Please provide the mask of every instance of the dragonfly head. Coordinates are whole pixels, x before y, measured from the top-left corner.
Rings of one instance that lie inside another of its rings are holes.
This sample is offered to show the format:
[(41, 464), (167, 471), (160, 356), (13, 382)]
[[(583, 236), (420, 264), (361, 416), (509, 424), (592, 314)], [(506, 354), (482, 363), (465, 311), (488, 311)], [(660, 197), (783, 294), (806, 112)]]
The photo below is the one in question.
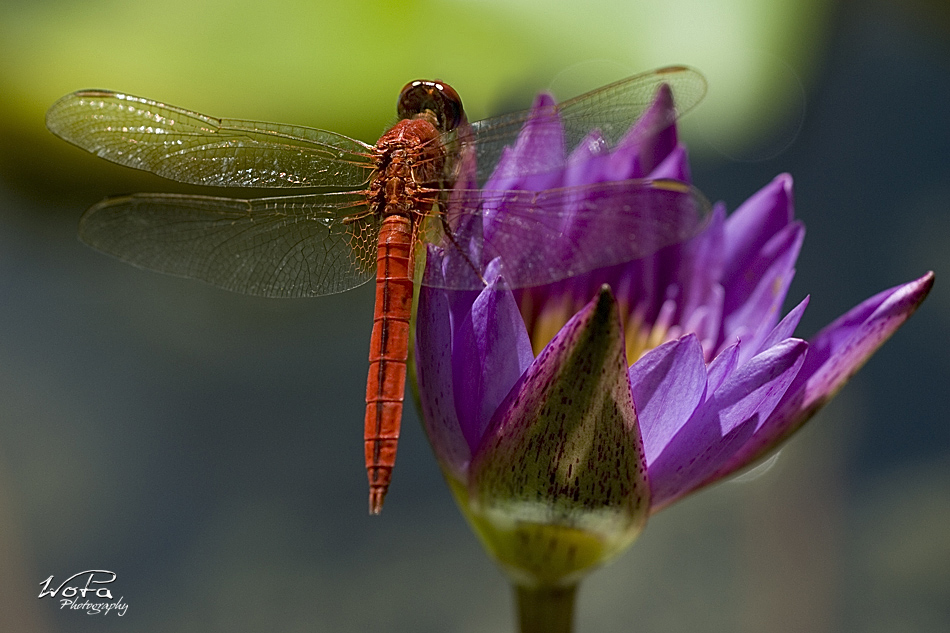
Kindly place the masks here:
[(401, 90), (397, 105), (397, 113), (400, 118), (405, 119), (434, 117), (436, 128), (441, 132), (446, 132), (456, 128), (465, 117), (461, 99), (456, 91), (449, 85), (439, 81), (417, 80), (409, 83)]

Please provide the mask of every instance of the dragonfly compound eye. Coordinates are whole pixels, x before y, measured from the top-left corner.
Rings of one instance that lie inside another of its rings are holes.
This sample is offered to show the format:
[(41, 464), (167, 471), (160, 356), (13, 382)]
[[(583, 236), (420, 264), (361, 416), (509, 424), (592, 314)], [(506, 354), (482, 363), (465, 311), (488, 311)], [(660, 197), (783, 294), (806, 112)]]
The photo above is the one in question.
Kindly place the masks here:
[(464, 116), (462, 102), (457, 92), (449, 85), (439, 81), (417, 80), (406, 85), (400, 94), (397, 106), (397, 115), (403, 119), (413, 118), (427, 111), (431, 112), (437, 119), (437, 126), (442, 132), (451, 130), (458, 126)]

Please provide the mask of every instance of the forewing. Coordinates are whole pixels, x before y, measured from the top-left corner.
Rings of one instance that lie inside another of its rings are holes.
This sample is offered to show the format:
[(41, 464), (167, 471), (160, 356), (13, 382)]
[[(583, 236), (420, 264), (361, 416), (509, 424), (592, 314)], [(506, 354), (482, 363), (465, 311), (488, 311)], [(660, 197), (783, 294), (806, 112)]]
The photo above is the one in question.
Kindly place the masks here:
[(672, 180), (626, 180), (542, 191), (456, 191), (446, 217), (450, 232), (440, 240), (445, 256), (440, 275), (427, 276), (422, 283), (454, 289), (477, 289), (481, 282), (474, 270), (483, 271), (491, 262), (501, 266), (501, 273), (510, 287), (530, 287), (549, 283), (651, 255), (663, 247), (690, 239), (702, 230), (710, 213), (710, 205), (700, 192), (688, 184)]
[(372, 167), (371, 146), (335, 133), (299, 126), (232, 119), (219, 119), (139, 97), (106, 91), (93, 90), (73, 93), (57, 101), (47, 112), (47, 127), (63, 139), (112, 162), (147, 171), (184, 183), (229, 187), (358, 187), (368, 180)]
[(688, 67), (678, 66), (655, 70), (622, 80), (561, 103), (555, 106), (564, 127), (568, 152), (572, 149), (593, 130), (597, 130), (609, 146), (616, 144), (652, 105), (661, 86), (665, 85), (670, 88), (676, 108), (669, 116), (651, 120), (645, 128), (638, 130), (641, 137), (646, 137), (673, 124), (677, 118), (697, 105), (705, 95), (706, 85), (704, 77), (697, 71)]
[[(446, 142), (463, 154), (466, 150), (475, 156), (477, 184), (486, 183), (506, 147), (513, 146), (526, 121), (533, 116), (537, 118), (558, 117), (563, 129), (563, 140), (567, 156), (592, 131), (598, 131), (608, 147), (612, 147), (621, 139), (652, 105), (662, 85), (670, 87), (676, 108), (670, 115), (654, 117), (636, 130), (639, 137), (645, 138), (673, 124), (676, 119), (701, 101), (706, 91), (706, 81), (698, 71), (684, 66), (676, 66), (654, 70), (624, 79), (555, 105), (533, 111), (527, 110), (478, 121)], [(531, 164), (522, 167), (524, 174), (533, 173)], [(549, 170), (551, 165), (542, 162), (536, 169)], [(553, 128), (546, 128), (547, 133), (557, 133)]]
[(169, 194), (138, 194), (107, 199), (87, 210), (80, 220), (80, 238), (90, 246), (137, 266), (169, 274), (193, 278), (239, 293), (270, 297), (304, 297), (330, 294), (350, 289), (374, 277), (378, 223), (359, 194), (320, 194), (244, 200), (240, 199)]

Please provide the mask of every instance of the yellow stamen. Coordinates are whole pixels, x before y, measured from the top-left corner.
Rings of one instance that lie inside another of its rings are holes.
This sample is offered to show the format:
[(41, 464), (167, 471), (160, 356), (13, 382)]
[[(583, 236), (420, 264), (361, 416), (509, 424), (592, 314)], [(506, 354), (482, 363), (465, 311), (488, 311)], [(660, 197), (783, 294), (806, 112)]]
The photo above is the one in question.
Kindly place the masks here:
[[(620, 304), (620, 311), (624, 324), (625, 352), (628, 365), (631, 365), (649, 351), (667, 341), (678, 330), (669, 323), (676, 306), (674, 302), (667, 300), (653, 324), (645, 323), (642, 309), (632, 309), (627, 305)], [(567, 295), (551, 297), (541, 305), (536, 305), (530, 293), (524, 293), (521, 298), (520, 309), (529, 331), (534, 355), (538, 355), (541, 351), (576, 312), (584, 306)]]
[(561, 295), (560, 297), (550, 300), (541, 308), (530, 330), (533, 353), (537, 356), (547, 344), (567, 322), (580, 307), (575, 305), (568, 295)]

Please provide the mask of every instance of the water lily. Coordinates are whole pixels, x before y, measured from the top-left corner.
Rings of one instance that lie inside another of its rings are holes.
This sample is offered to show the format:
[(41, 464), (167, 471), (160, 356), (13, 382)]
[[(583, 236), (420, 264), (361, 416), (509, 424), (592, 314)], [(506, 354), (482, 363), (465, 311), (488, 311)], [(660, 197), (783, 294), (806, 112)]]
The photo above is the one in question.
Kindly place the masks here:
[[(933, 273), (869, 298), (806, 341), (792, 336), (808, 302), (807, 297), (782, 317), (782, 310), (804, 235), (804, 226), (793, 218), (792, 177), (781, 174), (728, 216), (723, 205), (715, 205), (705, 229), (687, 241), (666, 246), (648, 257), (538, 287), (511, 289), (506, 281), (504, 261), (483, 262), (486, 287), (480, 292), (454, 292), (426, 286), (419, 297), (415, 350), (416, 379), (424, 425), (439, 463), (461, 509), (488, 550), (516, 585), (523, 630), (569, 631), (574, 589), (582, 575), (629, 547), (653, 513), (766, 457), (816, 413), (921, 303), (933, 284)], [(549, 98), (542, 96), (518, 143), (507, 151), (485, 188), (525, 190), (638, 178), (668, 178), (689, 182), (687, 156), (673, 125), (645, 136), (633, 130), (611, 150), (595, 140), (583, 142), (569, 155), (538, 128), (556, 129), (557, 119), (545, 114)], [(426, 275), (437, 275), (451, 264), (452, 250), (429, 247)], [(519, 163), (546, 161), (561, 168), (541, 175), (517, 176)], [(673, 106), (668, 91), (661, 90), (646, 117), (666, 117)], [(491, 217), (478, 230), (491, 232)], [(579, 235), (588, 227), (564, 228)]]

